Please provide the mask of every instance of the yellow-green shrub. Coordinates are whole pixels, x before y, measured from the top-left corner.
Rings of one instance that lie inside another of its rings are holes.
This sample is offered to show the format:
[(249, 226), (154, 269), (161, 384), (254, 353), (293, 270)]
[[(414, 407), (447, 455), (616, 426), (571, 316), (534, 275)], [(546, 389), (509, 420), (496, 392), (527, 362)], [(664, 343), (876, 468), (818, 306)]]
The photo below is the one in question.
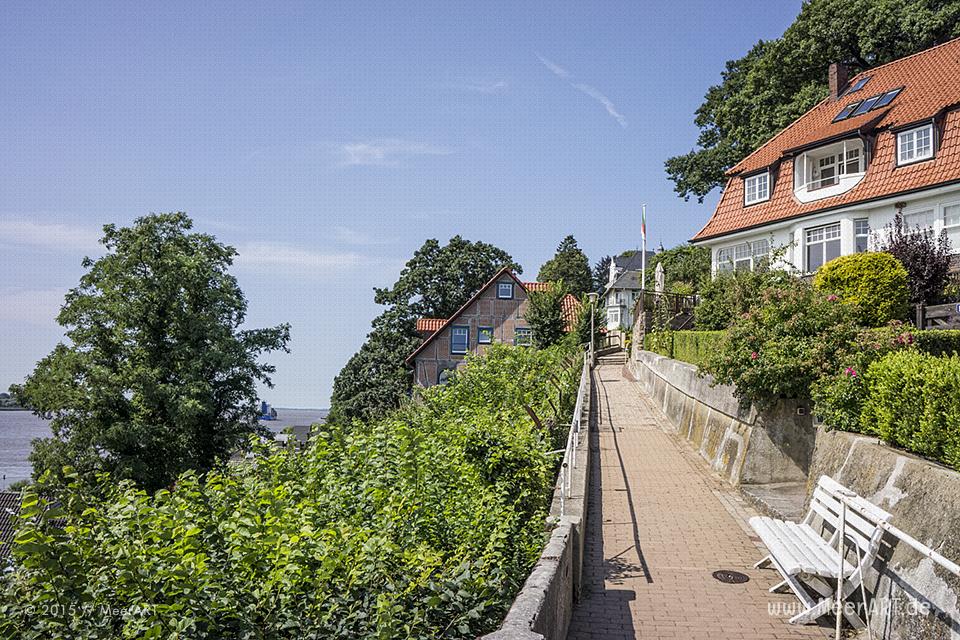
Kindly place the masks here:
[(900, 320), (906, 317), (908, 309), (908, 274), (903, 265), (891, 254), (882, 252), (869, 252), (839, 257), (823, 265), (814, 276), (814, 287), (822, 292), (836, 294), (843, 302), (857, 307), (859, 322), (866, 326), (880, 326), (892, 320)]

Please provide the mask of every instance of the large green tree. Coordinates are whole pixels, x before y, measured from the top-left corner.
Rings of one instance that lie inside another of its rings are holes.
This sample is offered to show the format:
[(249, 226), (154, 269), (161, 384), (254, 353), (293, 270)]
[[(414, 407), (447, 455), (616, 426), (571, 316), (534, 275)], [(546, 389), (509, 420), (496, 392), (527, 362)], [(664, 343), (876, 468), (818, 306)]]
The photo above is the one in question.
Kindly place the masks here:
[(578, 297), (594, 289), (593, 276), (587, 256), (579, 247), (576, 240), (572, 235), (568, 235), (561, 242), (557, 248), (555, 256), (542, 265), (538, 274), (538, 280), (544, 282), (563, 281), (569, 292)]
[(478, 290), (503, 267), (509, 267), (519, 274), (523, 269), (504, 251), (487, 243), (470, 241), (456, 235), (444, 246), (435, 239), (427, 240), (406, 264), (397, 281), (391, 288), (375, 288), (375, 301), (387, 308), (372, 322), (372, 329), (360, 349), (346, 364), (334, 380), (329, 419), (335, 421), (358, 419), (369, 420), (379, 418), (398, 406), (411, 390), (412, 378), (404, 360), (423, 340), (416, 330), (416, 319), (420, 317), (446, 318), (452, 315)]
[(678, 194), (687, 199), (693, 195), (700, 200), (713, 189), (724, 184), (724, 172), (741, 160), (825, 97), (828, 92), (828, 66), (834, 62), (846, 63), (856, 72), (903, 57), (960, 35), (960, 3), (956, 0), (810, 0), (804, 4), (797, 19), (779, 39), (758, 42), (744, 57), (727, 62), (721, 84), (711, 87), (696, 112), (695, 122), (700, 130), (697, 150), (666, 160), (666, 168)]
[(564, 338), (566, 321), (563, 312), (563, 300), (567, 294), (566, 286), (562, 280), (552, 282), (544, 291), (532, 291), (529, 295), (529, 302), (526, 319), (532, 329), (534, 345), (539, 348), (547, 348), (558, 343)]
[(108, 253), (98, 260), (84, 259), (85, 276), (68, 294), (57, 320), (65, 328), (69, 344), (59, 344), (36, 368), (23, 385), (13, 389), (19, 400), (41, 414), (51, 416), (52, 437), (38, 440), (31, 455), (35, 476), (49, 469), (55, 476), (68, 464), (84, 475), (103, 470), (134, 481), (149, 492), (165, 486), (186, 469), (205, 471), (230, 454), (257, 430), (257, 382), (269, 384), (274, 368), (257, 360), (262, 353), (287, 348), (290, 327), (283, 325), (268, 329), (241, 329), (248, 306), (235, 278), (227, 272), (237, 251), (205, 234), (191, 233), (192, 222), (183, 212), (145, 216), (126, 229), (107, 224), (102, 242)]
[(667, 291), (684, 294), (696, 293), (702, 283), (709, 280), (711, 275), (711, 253), (708, 248), (685, 244), (666, 250), (662, 250), (648, 260), (646, 280), (652, 285), (654, 281), (657, 264), (662, 264), (664, 268), (665, 284)]

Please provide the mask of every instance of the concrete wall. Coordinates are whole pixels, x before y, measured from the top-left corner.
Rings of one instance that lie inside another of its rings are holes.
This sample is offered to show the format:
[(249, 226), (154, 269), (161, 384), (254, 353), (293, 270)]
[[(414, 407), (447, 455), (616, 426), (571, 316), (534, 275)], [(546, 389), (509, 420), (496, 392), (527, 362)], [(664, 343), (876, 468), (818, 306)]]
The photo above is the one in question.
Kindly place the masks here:
[[(589, 488), (589, 472), (592, 452), (590, 448), (589, 433), (591, 406), (589, 401), (584, 403), (580, 444), (576, 454), (576, 463), (571, 478), (571, 496), (562, 500), (562, 486), (555, 491), (549, 524), (554, 525), (547, 543), (540, 557), (513, 603), (499, 631), (483, 636), (484, 640), (565, 640), (575, 601), (579, 598), (581, 584)], [(592, 386), (592, 381), (586, 395), (589, 400)]]
[[(849, 433), (821, 430), (818, 434), (810, 472), (808, 494), (820, 475), (829, 475), (892, 514), (892, 524), (954, 562), (960, 561), (960, 473), (934, 463), (878, 443), (876, 439)], [(888, 536), (876, 577), (868, 578), (869, 591), (875, 595), (871, 625), (876, 637), (900, 640), (957, 640), (960, 636), (960, 580), (904, 544)]]
[(815, 433), (806, 404), (783, 401), (772, 410), (760, 413), (750, 406), (742, 406), (730, 386), (716, 385), (710, 376), (699, 376), (695, 366), (639, 349), (635, 347), (628, 364), (630, 373), (656, 401), (681, 436), (687, 439), (716, 472), (733, 485), (782, 483), (806, 481), (814, 443)]

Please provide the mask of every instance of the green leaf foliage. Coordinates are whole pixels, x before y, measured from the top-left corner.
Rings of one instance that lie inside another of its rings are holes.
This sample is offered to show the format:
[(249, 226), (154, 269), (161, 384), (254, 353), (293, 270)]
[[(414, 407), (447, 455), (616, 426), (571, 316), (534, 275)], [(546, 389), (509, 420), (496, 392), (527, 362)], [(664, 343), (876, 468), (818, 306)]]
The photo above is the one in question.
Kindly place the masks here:
[(887, 355), (870, 365), (866, 381), (866, 399), (861, 417), (861, 430), (878, 436), (891, 444), (946, 464), (960, 471), (960, 356), (939, 357), (923, 354), (915, 350), (904, 350)]
[(546, 348), (560, 342), (565, 336), (565, 321), (563, 315), (562, 302), (567, 293), (563, 280), (552, 282), (544, 291), (530, 291), (528, 298), (528, 306), (525, 317), (532, 330), (534, 345), (540, 348)]
[(108, 253), (98, 260), (84, 260), (85, 274), (68, 295), (57, 319), (70, 343), (58, 345), (15, 392), (20, 402), (51, 418), (52, 437), (38, 440), (30, 457), (36, 477), (48, 470), (57, 476), (64, 465), (73, 466), (84, 478), (102, 470), (111, 472), (116, 479), (130, 479), (149, 492), (168, 485), (186, 469), (205, 471), (240, 447), (257, 428), (257, 382), (269, 383), (273, 367), (257, 360), (262, 353), (285, 348), (290, 337), (287, 324), (268, 329), (242, 329), (248, 305), (234, 277), (227, 272), (237, 252), (206, 234), (191, 233), (192, 222), (183, 212), (145, 216), (126, 229), (107, 224), (102, 242)]
[(725, 335), (724, 331), (683, 331), (660, 331), (648, 333), (644, 337), (644, 349), (678, 360), (699, 366), (706, 362), (709, 357), (720, 348)]
[(821, 377), (835, 373), (851, 348), (857, 333), (853, 308), (843, 304), (834, 296), (826, 296), (814, 290), (810, 284), (796, 277), (763, 290), (748, 311), (739, 316), (728, 330), (718, 349), (708, 357), (703, 368), (720, 383), (735, 385), (738, 398), (764, 409), (782, 398), (810, 398), (810, 386)]
[(22, 521), (14, 544), (15, 570), (0, 577), (0, 637), (40, 640), (50, 638), (190, 638), (194, 640), (336, 638), (473, 638), (497, 628), (545, 542), (544, 519), (549, 508), (558, 460), (551, 452), (564, 439), (580, 368), (570, 348), (543, 350), (493, 345), (444, 385), (423, 391), (422, 402), (405, 407), (376, 422), (319, 425), (306, 451), (258, 446), (255, 458), (200, 475), (186, 471), (172, 488), (152, 495), (102, 474), (93, 493), (77, 482), (63, 497), (63, 510), (40, 518), (44, 500), (33, 487), (24, 496)]
[(406, 264), (393, 287), (375, 289), (374, 301), (387, 307), (372, 323), (372, 329), (358, 352), (351, 357), (334, 380), (329, 421), (348, 422), (353, 419), (374, 420), (397, 408), (412, 390), (412, 376), (404, 361), (424, 339), (416, 331), (416, 318), (449, 318), (501, 269), (507, 266), (519, 274), (523, 270), (507, 253), (496, 247), (482, 242), (472, 242), (456, 235), (444, 246), (434, 239), (427, 240)]
[(907, 284), (908, 275), (906, 269), (893, 255), (883, 252), (870, 252), (853, 254), (836, 258), (818, 268), (813, 280), (815, 288), (824, 293), (837, 294), (842, 302), (855, 306), (859, 323), (865, 326), (877, 327), (894, 320), (903, 320), (907, 317), (909, 292)]
[(538, 280), (542, 282), (549, 282), (564, 281), (568, 292), (578, 297), (594, 289), (593, 275), (586, 255), (579, 247), (576, 240), (572, 235), (568, 235), (561, 242), (557, 248), (555, 256), (542, 265), (538, 274)]
[(701, 202), (705, 195), (725, 182), (725, 171), (744, 158), (828, 95), (828, 66), (834, 62), (848, 63), (854, 71), (865, 70), (925, 49), (960, 35), (960, 4), (954, 0), (810, 0), (803, 4), (799, 15), (779, 39), (758, 42), (743, 58), (727, 62), (720, 84), (710, 88), (696, 114), (694, 122), (700, 130), (697, 150), (666, 160), (666, 169), (679, 195), (685, 198), (695, 195)]
[(665, 283), (665, 291), (686, 295), (695, 294), (702, 284), (709, 281), (711, 276), (711, 252), (709, 248), (684, 244), (657, 253), (648, 261), (646, 273), (646, 281), (652, 284), (655, 280), (655, 272), (658, 264), (662, 264), (664, 269)]
[(730, 326), (754, 306), (764, 290), (771, 287), (786, 286), (793, 281), (794, 276), (783, 270), (768, 268), (765, 262), (754, 270), (744, 270), (720, 272), (711, 280), (704, 280), (700, 289), (700, 301), (695, 310), (695, 325), (698, 330), (721, 330)]

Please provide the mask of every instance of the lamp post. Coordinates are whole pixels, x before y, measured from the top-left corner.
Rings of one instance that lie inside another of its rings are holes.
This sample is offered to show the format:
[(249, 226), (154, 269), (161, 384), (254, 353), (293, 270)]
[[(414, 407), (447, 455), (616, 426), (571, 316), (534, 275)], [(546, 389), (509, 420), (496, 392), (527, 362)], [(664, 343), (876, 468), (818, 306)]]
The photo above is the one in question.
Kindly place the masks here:
[(590, 292), (587, 294), (590, 305), (589, 314), (590, 312), (590, 335), (589, 358), (591, 368), (595, 365), (594, 353), (595, 343), (595, 331), (594, 327), (595, 315), (595, 308), (598, 297), (598, 292)]

